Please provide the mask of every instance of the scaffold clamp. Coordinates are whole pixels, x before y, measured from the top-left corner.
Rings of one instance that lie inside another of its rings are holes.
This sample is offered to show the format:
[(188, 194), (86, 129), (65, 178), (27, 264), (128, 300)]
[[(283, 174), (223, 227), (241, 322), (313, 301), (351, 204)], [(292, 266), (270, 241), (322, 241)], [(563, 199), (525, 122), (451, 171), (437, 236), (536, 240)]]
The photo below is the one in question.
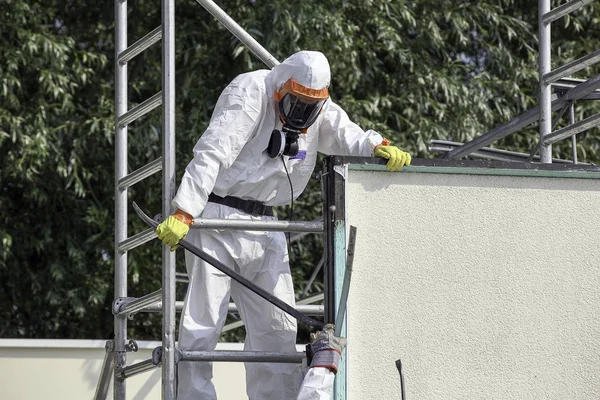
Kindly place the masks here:
[(131, 302), (137, 298), (131, 297), (117, 297), (113, 302), (113, 314), (115, 315), (119, 314), (120, 310), (122, 306)]

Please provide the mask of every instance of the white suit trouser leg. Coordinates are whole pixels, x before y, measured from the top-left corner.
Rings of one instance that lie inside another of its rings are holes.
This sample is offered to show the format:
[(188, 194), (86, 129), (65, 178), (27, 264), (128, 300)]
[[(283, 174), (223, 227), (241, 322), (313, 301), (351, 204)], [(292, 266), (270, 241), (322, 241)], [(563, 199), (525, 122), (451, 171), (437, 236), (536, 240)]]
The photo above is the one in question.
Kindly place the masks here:
[[(247, 330), (245, 349), (255, 351), (295, 352), (296, 333), (297, 328), (295, 319), (253, 293), (221, 272), (186, 251), (186, 264), (190, 280), (180, 323), (179, 346), (184, 349), (208, 351), (214, 350), (225, 321), (230, 294), (234, 299)], [(246, 278), (291, 305), (295, 305), (293, 286), (289, 266), (285, 236), (280, 232), (205, 231), (192, 229), (186, 238), (227, 266), (233, 267)], [(293, 399), (298, 392), (301, 376), (299, 364), (246, 363), (247, 392), (250, 400), (268, 400)], [(210, 400), (217, 399), (212, 381), (212, 362), (179, 362), (178, 367), (178, 400)], [(208, 203), (203, 218), (252, 218), (227, 207)]]
[(331, 400), (335, 376), (336, 375), (327, 368), (314, 367), (316, 368), (310, 368), (304, 378), (303, 382), (296, 400)]

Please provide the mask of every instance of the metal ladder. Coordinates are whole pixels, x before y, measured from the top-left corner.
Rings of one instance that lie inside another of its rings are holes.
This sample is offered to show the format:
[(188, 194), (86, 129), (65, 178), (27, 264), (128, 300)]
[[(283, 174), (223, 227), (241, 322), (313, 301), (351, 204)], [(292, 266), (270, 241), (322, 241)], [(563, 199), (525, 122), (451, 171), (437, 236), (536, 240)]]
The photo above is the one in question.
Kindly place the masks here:
[[(600, 113), (587, 118), (581, 121), (575, 122), (573, 103), (578, 100), (600, 100), (600, 74), (585, 80), (573, 79), (567, 77), (600, 61), (600, 49), (551, 71), (551, 23), (571, 13), (592, 2), (594, 0), (571, 0), (553, 9), (550, 0), (538, 0), (539, 30), (539, 67), (540, 99), (538, 107), (530, 110), (476, 138), (468, 142), (454, 145), (450, 148), (440, 149), (446, 153), (443, 157), (447, 159), (460, 159), (478, 151), (488, 145), (522, 129), (527, 126), (539, 120), (539, 143), (530, 153), (528, 160), (531, 161), (540, 149), (540, 162), (545, 163), (552, 163), (552, 144), (563, 139), (572, 137), (573, 155), (573, 162), (577, 163), (576, 141), (575, 136), (597, 125), (600, 121)], [(553, 131), (554, 127), (567, 110), (569, 110), (569, 126)], [(552, 121), (552, 113), (558, 111), (557, 117)], [(553, 89), (560, 96), (551, 94)], [(503, 157), (507, 161), (514, 161), (507, 157)]]
[[(95, 400), (106, 399), (111, 381), (114, 375), (114, 400), (126, 400), (126, 379), (162, 365), (162, 399), (169, 400), (176, 399), (176, 363), (180, 361), (228, 361), (301, 363), (305, 357), (304, 353), (291, 354), (258, 352), (209, 352), (184, 350), (175, 348), (175, 326), (176, 312), (181, 309), (181, 302), (176, 302), (175, 291), (176, 276), (175, 265), (175, 254), (166, 246), (162, 246), (162, 288), (139, 298), (127, 297), (127, 252), (155, 238), (156, 234), (152, 228), (127, 237), (128, 188), (157, 172), (162, 170), (162, 216), (169, 215), (172, 210), (171, 201), (175, 191), (175, 19), (175, 0), (161, 0), (162, 24), (131, 45), (127, 46), (127, 0), (115, 0), (115, 239), (115, 299), (113, 305), (113, 312), (115, 316), (114, 339), (106, 342), (106, 353), (95, 395)], [(129, 61), (162, 39), (162, 90), (133, 108), (128, 109), (127, 76), (127, 65)], [(133, 172), (127, 174), (128, 156), (128, 125), (162, 105), (162, 156)], [(155, 348), (151, 359), (127, 366), (127, 352), (138, 350), (136, 342), (127, 338), (127, 318), (140, 311), (149, 312), (163, 311), (162, 346)], [(209, 229), (282, 230), (296, 232), (323, 232), (323, 222), (295, 222), (283, 223), (278, 221), (235, 224), (228, 220), (208, 220), (198, 219), (193, 228)], [(211, 0), (196, 0), (270, 68), (277, 65), (278, 61)], [(305, 303), (298, 306), (298, 310), (313, 315), (323, 315), (325, 306), (309, 306)], [(233, 312), (237, 309), (233, 303), (228, 309)], [(316, 296), (316, 302), (323, 297)], [(329, 312), (328, 319), (333, 317)]]
[[(552, 143), (571, 137), (573, 149), (573, 161), (577, 163), (576, 135), (589, 129), (600, 123), (600, 112), (575, 124), (574, 109), (574, 102), (577, 98), (567, 98), (564, 105), (560, 109), (557, 118), (552, 122), (552, 84), (592, 65), (600, 60), (600, 49), (583, 57), (568, 63), (554, 70), (551, 70), (551, 23), (567, 15), (592, 2), (594, 0), (571, 0), (551, 10), (551, 0), (539, 0), (539, 70), (540, 92), (540, 122), (539, 126), (540, 138), (540, 157), (542, 163), (552, 163)], [(569, 125), (556, 131), (552, 130), (567, 109), (569, 109)], [(570, 90), (562, 97), (569, 97)]]

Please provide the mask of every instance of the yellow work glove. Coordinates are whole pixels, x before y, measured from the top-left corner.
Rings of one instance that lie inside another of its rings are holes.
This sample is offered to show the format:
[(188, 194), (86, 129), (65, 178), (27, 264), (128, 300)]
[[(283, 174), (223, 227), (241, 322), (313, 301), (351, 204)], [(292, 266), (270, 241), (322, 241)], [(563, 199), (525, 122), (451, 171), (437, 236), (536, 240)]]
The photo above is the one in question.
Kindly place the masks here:
[(381, 158), (388, 159), (386, 166), (389, 171), (397, 171), (401, 169), (404, 165), (410, 165), (411, 161), (411, 157), (409, 153), (401, 150), (398, 147), (389, 145), (380, 145), (375, 148), (374, 155)]
[(181, 210), (177, 210), (174, 214), (170, 216), (160, 224), (157, 226), (156, 231), (158, 237), (162, 242), (170, 247), (171, 251), (173, 251), (177, 249), (179, 241), (186, 236), (193, 222), (191, 215), (186, 213)]

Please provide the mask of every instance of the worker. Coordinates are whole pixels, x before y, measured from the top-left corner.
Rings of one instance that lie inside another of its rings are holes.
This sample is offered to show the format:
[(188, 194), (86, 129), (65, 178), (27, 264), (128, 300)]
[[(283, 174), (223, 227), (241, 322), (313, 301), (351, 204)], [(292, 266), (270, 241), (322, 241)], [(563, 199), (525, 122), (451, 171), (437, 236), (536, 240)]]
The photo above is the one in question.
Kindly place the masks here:
[(339, 362), (343, 350), (346, 345), (346, 339), (334, 336), (334, 324), (326, 324), (322, 330), (315, 333), (311, 333), (311, 342), (307, 347), (308, 364), (309, 368), (304, 378), (298, 395), (296, 400), (329, 400), (333, 389), (334, 379), (338, 370)]
[[(288, 205), (302, 193), (314, 170), (318, 152), (340, 155), (375, 156), (388, 159), (386, 165), (389, 170), (398, 170), (412, 161), (410, 155), (396, 147), (374, 130), (364, 131), (349, 119), (346, 113), (329, 98), (330, 68), (326, 57), (321, 52), (301, 51), (292, 55), (271, 70), (259, 70), (239, 75), (225, 88), (218, 100), (209, 125), (194, 147), (194, 157), (187, 166), (173, 202), (175, 212), (157, 227), (158, 237), (174, 251), (180, 239), (187, 236), (187, 240), (289, 305), (295, 306), (294, 290), (290, 271), (286, 238), (283, 232), (189, 229), (195, 218), (229, 219), (248, 222), (276, 220), (271, 207)], [(189, 283), (180, 321), (179, 346), (185, 349), (209, 351), (215, 348), (227, 315), (230, 296), (236, 304), (246, 328), (245, 350), (294, 353), (295, 349), (297, 326), (295, 319), (187, 251), (185, 257)], [(247, 394), (250, 400), (285, 399), (295, 398), (302, 379), (298, 366), (290, 364), (246, 363)], [(212, 377), (212, 362), (185, 362), (178, 365), (178, 400), (200, 399), (211, 400), (216, 398)]]

